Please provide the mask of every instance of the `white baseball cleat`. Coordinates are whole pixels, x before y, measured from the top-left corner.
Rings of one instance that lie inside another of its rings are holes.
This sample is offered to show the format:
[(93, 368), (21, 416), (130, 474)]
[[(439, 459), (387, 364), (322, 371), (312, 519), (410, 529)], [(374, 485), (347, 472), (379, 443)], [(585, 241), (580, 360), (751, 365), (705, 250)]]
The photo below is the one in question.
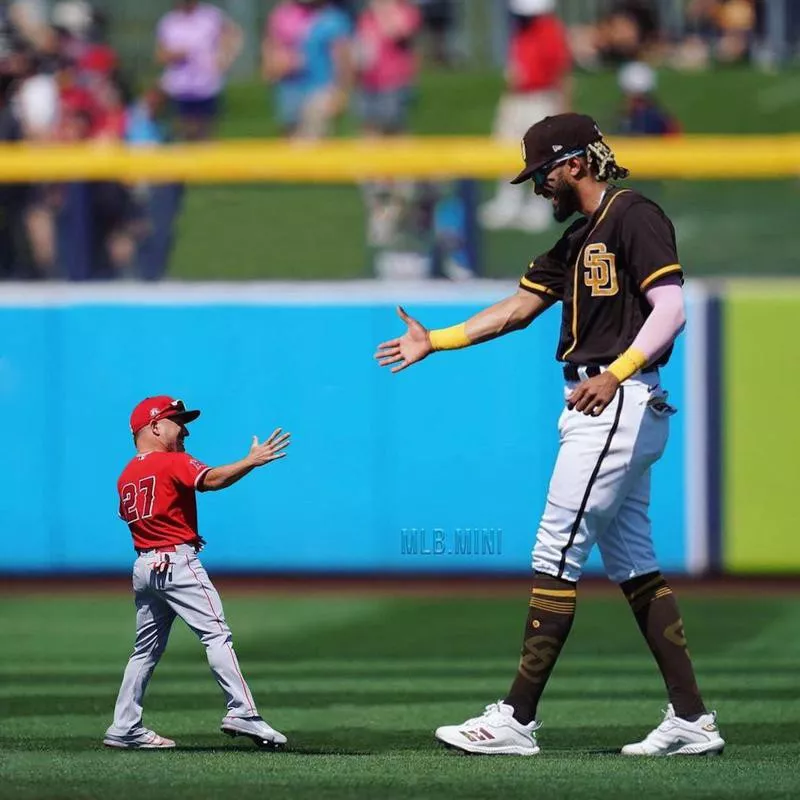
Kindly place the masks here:
[(108, 747), (122, 749), (170, 749), (175, 748), (176, 744), (173, 740), (163, 737), (151, 730), (145, 729), (141, 733), (131, 737), (120, 737), (107, 733), (102, 743)]
[(435, 732), (435, 737), (446, 745), (468, 753), (494, 755), (518, 755), (527, 756), (539, 754), (540, 750), (537, 743), (535, 731), (542, 725), (535, 720), (525, 726), (514, 719), (512, 706), (499, 701), (486, 706), (485, 711), (481, 716), (469, 719), (460, 725), (439, 727)]
[(222, 719), (221, 731), (230, 737), (245, 736), (253, 740), (257, 746), (265, 748), (276, 748), (286, 744), (287, 740), (286, 736), (274, 729), (260, 717), (239, 717), (227, 716)]
[(665, 712), (664, 718), (660, 725), (655, 729), (642, 741), (624, 746), (621, 751), (622, 755), (635, 756), (713, 755), (721, 755), (726, 742), (721, 738), (716, 722), (716, 712), (710, 712), (701, 716), (698, 720), (691, 722), (676, 716), (673, 707), (670, 703)]

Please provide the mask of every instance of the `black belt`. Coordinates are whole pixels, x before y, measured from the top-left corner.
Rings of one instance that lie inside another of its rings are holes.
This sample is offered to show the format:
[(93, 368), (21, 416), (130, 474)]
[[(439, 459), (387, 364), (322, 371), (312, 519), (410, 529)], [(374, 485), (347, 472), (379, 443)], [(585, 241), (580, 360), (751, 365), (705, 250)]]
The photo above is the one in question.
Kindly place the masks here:
[[(568, 362), (563, 368), (564, 379), (567, 381), (578, 381), (583, 379), (583, 375), (578, 371), (581, 370), (587, 378), (595, 377), (607, 368), (607, 365), (593, 365), (579, 366)], [(642, 373), (653, 373), (658, 371), (658, 367), (654, 365), (648, 366), (641, 370)]]

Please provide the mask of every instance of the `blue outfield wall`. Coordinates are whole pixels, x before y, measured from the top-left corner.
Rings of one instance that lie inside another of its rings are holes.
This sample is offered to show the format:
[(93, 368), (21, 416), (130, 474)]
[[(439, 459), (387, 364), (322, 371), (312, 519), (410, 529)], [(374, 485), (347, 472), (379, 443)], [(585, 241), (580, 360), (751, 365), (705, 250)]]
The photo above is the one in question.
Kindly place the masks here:
[[(402, 331), (392, 303), (387, 298), (341, 304), (253, 299), (169, 303), (155, 290), (134, 302), (74, 301), (0, 307), (0, 411), (6, 424), (4, 484), (0, 501), (0, 572), (81, 572), (128, 570), (133, 554), (127, 527), (117, 519), (116, 478), (133, 451), (127, 424), (130, 408), (146, 394), (171, 393), (204, 411), (192, 428), (187, 450), (210, 465), (237, 459), (246, 454), (253, 434), (264, 437), (279, 425), (293, 433), (289, 458), (256, 472), (228, 490), (198, 497), (201, 532), (209, 542), (203, 558), (210, 568), (229, 571), (356, 572), (525, 572), (557, 447), (556, 421), (563, 405), (561, 371), (553, 359), (560, 311), (551, 310), (527, 330), (471, 350), (436, 356), (396, 376), (378, 368), (372, 358), (376, 343)], [(668, 451), (654, 471), (652, 506), (656, 547), (666, 571), (686, 570), (684, 344), (680, 342), (664, 381), (682, 412), (674, 418)], [(406, 309), (431, 327), (454, 324), (496, 298), (492, 294), (458, 303), (455, 289), (442, 301), (411, 299)], [(436, 537), (446, 551), (458, 548), (460, 553), (409, 554), (410, 547), (433, 549)], [(602, 569), (596, 552), (590, 566)]]

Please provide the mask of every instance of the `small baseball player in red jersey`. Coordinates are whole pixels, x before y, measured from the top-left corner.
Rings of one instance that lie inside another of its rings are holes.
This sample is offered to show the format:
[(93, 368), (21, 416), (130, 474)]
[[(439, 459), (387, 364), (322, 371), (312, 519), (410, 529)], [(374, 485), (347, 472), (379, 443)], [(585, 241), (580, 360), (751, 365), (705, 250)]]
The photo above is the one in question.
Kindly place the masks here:
[(196, 491), (214, 491), (230, 487), (254, 469), (286, 456), (291, 435), (278, 429), (262, 444), (254, 437), (247, 457), (227, 465), (211, 468), (185, 453), (184, 440), (190, 435), (186, 425), (201, 415), (199, 410), (187, 410), (183, 402), (167, 396), (148, 397), (136, 406), (129, 421), (137, 453), (119, 477), (120, 516), (129, 526), (137, 556), (133, 570), (137, 624), (135, 646), (124, 673), (115, 708), (113, 723), (104, 735), (105, 746), (129, 749), (173, 749), (176, 743), (142, 726), (143, 701), (146, 687), (163, 652), (175, 617), (180, 616), (204, 644), (210, 668), (226, 697), (228, 711), (222, 721), (221, 731), (231, 736), (249, 736), (259, 747), (274, 748), (286, 744), (287, 738), (260, 717), (238, 662), (219, 596), (196, 554), (204, 543), (197, 530)]

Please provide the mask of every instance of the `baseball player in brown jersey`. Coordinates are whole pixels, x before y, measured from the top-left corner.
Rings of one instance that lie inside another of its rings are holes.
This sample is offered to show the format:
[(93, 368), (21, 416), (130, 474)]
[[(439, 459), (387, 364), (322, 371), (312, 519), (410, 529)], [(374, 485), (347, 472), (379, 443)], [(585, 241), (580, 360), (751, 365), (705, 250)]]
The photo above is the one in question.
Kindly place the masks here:
[(580, 574), (592, 547), (598, 544), (608, 576), (620, 585), (665, 681), (669, 702), (664, 721), (641, 741), (621, 748), (624, 755), (680, 755), (721, 753), (724, 746), (713, 712), (707, 711), (697, 685), (675, 596), (659, 570), (653, 548), (648, 512), (651, 466), (664, 452), (672, 409), (660, 381), (659, 368), (668, 362), (674, 340), (684, 327), (683, 280), (672, 223), (657, 205), (634, 191), (609, 183), (627, 177), (590, 116), (564, 114), (543, 119), (528, 130), (522, 142), (525, 166), (512, 183), (532, 182), (535, 193), (550, 200), (558, 222), (580, 215), (551, 250), (532, 261), (515, 294), (451, 328), (429, 331), (399, 308), (407, 332), (378, 346), (377, 360), (397, 373), (434, 352), (471, 346), (524, 328), (555, 302), (562, 302), (562, 325), (556, 358), (564, 364), (565, 408), (559, 420), (560, 447), (533, 549), (534, 579), (517, 675), (504, 699), (487, 706), (483, 715), (437, 729), (435, 737), (446, 744), (471, 753), (533, 755), (539, 752), (537, 705), (573, 623)]

